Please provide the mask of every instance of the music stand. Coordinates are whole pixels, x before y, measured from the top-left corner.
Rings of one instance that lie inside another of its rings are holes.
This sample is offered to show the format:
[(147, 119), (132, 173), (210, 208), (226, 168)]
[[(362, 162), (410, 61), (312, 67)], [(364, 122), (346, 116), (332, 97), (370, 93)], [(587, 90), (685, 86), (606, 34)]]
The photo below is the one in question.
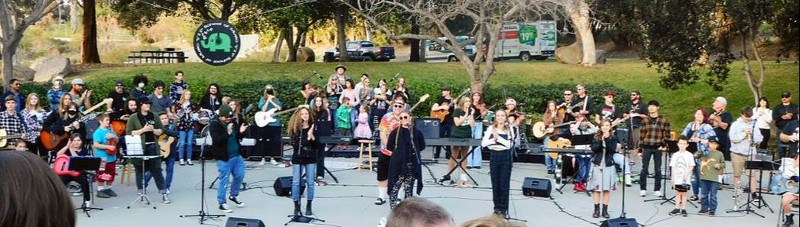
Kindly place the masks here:
[[(753, 170), (759, 170), (759, 184), (758, 189), (760, 189), (762, 183), (764, 170), (771, 171), (779, 169), (780, 165), (771, 161), (745, 161), (745, 169), (751, 171), (750, 173), (751, 175)], [(751, 213), (761, 217), (765, 219), (765, 216), (758, 213), (755, 210), (751, 209), (751, 204), (755, 207), (760, 209), (766, 206), (773, 214), (774, 211), (767, 203), (763, 201), (762, 192), (761, 190), (758, 190), (758, 197), (762, 198), (758, 205), (752, 198), (744, 205), (745, 209), (736, 209), (728, 211), (728, 213), (735, 212), (745, 212), (746, 215)]]
[[(666, 142), (667, 151), (665, 152), (667, 157), (663, 163), (664, 169), (668, 173), (662, 176), (662, 196), (659, 198), (644, 200), (645, 202), (663, 200), (660, 204), (662, 205), (668, 202), (674, 204), (675, 204), (675, 195), (667, 199), (666, 190), (667, 186), (666, 181), (671, 175), (671, 171), (669, 171), (669, 162), (673, 153), (679, 152), (679, 148), (677, 144), (678, 140), (665, 140)], [(697, 142), (690, 142), (686, 150), (692, 153), (696, 152), (697, 148)], [(686, 201), (694, 207), (697, 208), (697, 205), (690, 200)], [(693, 172), (693, 169), (689, 170)], [(694, 162), (694, 158), (692, 161)]]
[(149, 198), (146, 194), (147, 189), (143, 186), (146, 184), (144, 175), (145, 175), (146, 170), (145, 165), (146, 167), (146, 161), (152, 159), (159, 158), (162, 156), (158, 155), (154, 155), (150, 156), (144, 155), (130, 155), (126, 156), (122, 156), (129, 159), (141, 159), (142, 161), (142, 168), (141, 166), (142, 172), (142, 190), (138, 197), (135, 198), (127, 207), (127, 209), (130, 209), (132, 205), (138, 201), (142, 202), (146, 205), (153, 205), (153, 209), (157, 209), (155, 205)]
[[(101, 164), (101, 158), (97, 157), (71, 157), (69, 161), (68, 170), (73, 171), (83, 172), (90, 171), (98, 171)], [(85, 203), (87, 202), (84, 197), (81, 207), (75, 210), (82, 210), (89, 218), (90, 216), (89, 211), (94, 210), (104, 210), (101, 208), (97, 208), (89, 206)], [(91, 194), (91, 185), (89, 190)]]

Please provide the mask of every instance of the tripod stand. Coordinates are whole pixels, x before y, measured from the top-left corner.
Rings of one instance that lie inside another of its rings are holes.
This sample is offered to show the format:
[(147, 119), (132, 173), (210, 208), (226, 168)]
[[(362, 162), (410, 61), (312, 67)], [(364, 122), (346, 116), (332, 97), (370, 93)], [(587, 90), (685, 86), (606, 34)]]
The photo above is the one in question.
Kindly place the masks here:
[[(756, 192), (748, 193), (747, 202), (743, 206), (739, 206), (735, 205), (732, 210), (727, 210), (727, 213), (739, 212), (743, 212), (746, 214), (754, 214), (760, 217), (765, 218), (765, 216), (756, 212), (756, 211), (751, 208), (751, 205), (757, 208), (767, 207), (773, 214), (774, 211), (767, 203), (762, 201), (758, 204), (754, 204), (757, 203), (751, 195)], [(749, 170), (750, 175), (751, 177), (754, 169), (759, 169), (759, 186), (757, 189), (761, 189), (761, 182), (763, 179), (763, 169), (771, 170), (775, 170), (774, 165), (771, 161), (751, 161), (745, 161), (745, 169)], [(758, 197), (761, 198), (762, 194), (761, 190), (758, 190)], [(737, 187), (733, 190), (739, 190)], [(744, 209), (739, 209), (740, 207), (744, 207)], [(750, 158), (752, 159), (752, 155)]]
[[(656, 174), (658, 175), (662, 175), (662, 186), (662, 192), (660, 197), (653, 199), (644, 200), (644, 202), (659, 201), (664, 201), (660, 204), (662, 205), (668, 202), (674, 204), (675, 204), (674, 197), (668, 198), (666, 196), (666, 181), (668, 177), (669, 174), (665, 175), (661, 174)], [(667, 157), (665, 161), (662, 158), (663, 166), (663, 170), (668, 170), (670, 157), (671, 159), (672, 151), (669, 149), (666, 150), (661, 152), (665, 154), (659, 154)], [(655, 171), (662, 171), (662, 167), (658, 167), (654, 166)], [(672, 141), (671, 142), (675, 143), (678, 141)], [(691, 204), (695, 207), (697, 206), (693, 204)], [(660, 179), (655, 179), (658, 180)]]
[[(73, 171), (78, 171), (83, 173), (78, 177), (85, 177), (87, 178), (89, 190), (87, 190), (91, 195), (91, 190), (92, 186), (91, 182), (93, 181), (87, 171), (97, 171), (101, 164), (101, 158), (89, 157), (74, 157), (70, 158), (68, 170)], [(88, 211), (95, 210), (104, 210), (101, 208), (97, 208), (89, 206), (85, 197), (81, 206), (75, 210), (81, 210), (88, 216), (86, 217), (91, 217)]]
[(130, 209), (132, 205), (138, 201), (142, 201), (145, 205), (149, 205), (153, 204), (153, 209), (156, 209), (156, 207), (152, 202), (148, 196), (147, 197), (146, 192), (147, 188), (143, 186), (146, 184), (145, 178), (146, 179), (144, 176), (147, 168), (146, 167), (146, 161), (150, 160), (151, 159), (158, 158), (161, 156), (159, 155), (152, 156), (138, 155), (128, 155), (130, 156), (125, 156), (126, 158), (133, 159), (141, 159), (142, 161), (142, 168), (141, 166), (142, 173), (141, 177), (142, 190), (138, 197), (131, 202), (127, 207), (127, 209)]
[(205, 166), (204, 149), (206, 145), (210, 143), (210, 133), (208, 133), (208, 125), (206, 125), (201, 131), (200, 135), (203, 135), (203, 132), (207, 132), (206, 136), (205, 136), (203, 141), (200, 145), (201, 151), (200, 157), (201, 167), (201, 198), (200, 209), (197, 215), (180, 215), (181, 218), (188, 217), (199, 217), (199, 221), (201, 225), (204, 224), (204, 221), (210, 218), (224, 217), (226, 215), (212, 215), (205, 211), (205, 189), (204, 185), (205, 181)]

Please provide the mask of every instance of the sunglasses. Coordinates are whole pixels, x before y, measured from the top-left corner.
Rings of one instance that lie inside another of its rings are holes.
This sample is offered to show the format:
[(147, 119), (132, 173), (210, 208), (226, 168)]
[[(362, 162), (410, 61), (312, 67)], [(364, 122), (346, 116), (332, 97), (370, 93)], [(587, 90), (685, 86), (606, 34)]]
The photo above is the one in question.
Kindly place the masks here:
[(401, 108), (405, 106), (404, 104), (394, 104), (396, 105), (392, 105), (397, 108)]
[(409, 119), (411, 117), (407, 115), (403, 115), (405, 116), (400, 116), (400, 119), (405, 120)]
[(565, 96), (572, 96), (572, 94), (562, 94)]

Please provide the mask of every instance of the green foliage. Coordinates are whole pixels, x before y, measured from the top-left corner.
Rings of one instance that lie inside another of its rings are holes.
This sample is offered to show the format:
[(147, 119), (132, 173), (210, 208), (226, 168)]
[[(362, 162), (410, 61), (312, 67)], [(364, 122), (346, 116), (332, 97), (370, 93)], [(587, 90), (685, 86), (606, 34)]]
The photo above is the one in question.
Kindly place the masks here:
[(769, 21), (773, 26), (775, 34), (780, 38), (783, 46), (781, 52), (784, 56), (788, 56), (790, 52), (794, 51), (796, 54), (800, 55), (800, 1), (794, 0), (773, 0), (774, 8), (774, 17), (768, 18)]

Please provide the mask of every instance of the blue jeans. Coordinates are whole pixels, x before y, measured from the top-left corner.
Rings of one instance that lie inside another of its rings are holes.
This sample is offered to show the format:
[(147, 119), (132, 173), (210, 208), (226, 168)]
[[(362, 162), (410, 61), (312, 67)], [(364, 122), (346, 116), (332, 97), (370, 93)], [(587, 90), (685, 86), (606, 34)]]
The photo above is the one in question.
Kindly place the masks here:
[[(480, 167), (482, 163), (482, 151), (481, 147), (473, 147), (473, 151), (472, 154), (467, 157), (467, 166), (470, 167)], [(478, 122), (474, 125), (476, 126), (472, 128), (472, 135), (473, 139), (480, 139), (482, 138), (483, 128), (483, 124), (480, 122)]]
[(693, 169), (692, 189), (693, 195), (698, 196), (699, 198), (700, 194), (699, 192), (701, 187), (700, 180), (700, 163), (699, 159), (695, 159), (695, 165)]
[(217, 199), (219, 204), (226, 204), (226, 199), (225, 197), (230, 175), (233, 175), (233, 181), (231, 186), (230, 195), (234, 197), (238, 196), (245, 174), (245, 164), (241, 155), (236, 157), (230, 158), (227, 162), (219, 160), (216, 162), (219, 173), (219, 183), (217, 193)]
[(307, 200), (313, 200), (314, 198), (315, 191), (316, 163), (310, 164), (292, 164), (292, 197), (293, 201), (299, 201), (301, 196), (300, 189), (301, 180), (300, 179), (304, 171), (306, 175), (306, 182)]
[[(171, 156), (164, 159), (166, 165), (165, 170), (166, 174), (165, 179), (165, 186), (166, 190), (171, 188), (171, 183), (173, 178), (174, 170), (174, 165), (175, 161), (174, 157)], [(149, 172), (145, 172), (145, 186), (146, 188), (153, 175)]]
[(591, 158), (588, 156), (581, 155), (577, 155), (576, 158), (576, 162), (579, 167), (579, 172), (575, 179), (576, 182), (583, 182), (583, 183), (587, 182), (588, 178), (589, 178), (589, 174), (591, 171)]
[(509, 149), (504, 151), (490, 151), (490, 175), (492, 186), (492, 194), (494, 206), (494, 210), (497, 211), (507, 212), (509, 207), (509, 196), (511, 172), (512, 170), (511, 165), (512, 161)]
[(622, 169), (624, 169), (624, 174), (626, 174), (626, 175), (631, 173), (631, 168), (628, 162), (624, 160), (624, 155), (620, 153), (615, 153), (613, 156), (614, 163), (620, 167)]
[[(556, 160), (551, 157), (549, 153), (545, 153), (544, 158), (545, 156), (545, 162), (546, 168), (548, 171), (551, 170), (555, 170), (556, 168), (556, 164), (557, 164)], [(551, 141), (549, 136), (546, 136), (544, 139), (543, 143), (545, 147), (547, 147)]]
[(701, 200), (701, 210), (705, 210), (711, 212), (715, 212), (717, 207), (717, 198), (718, 182), (705, 180), (700, 181), (702, 191)]
[[(191, 130), (183, 131), (179, 131), (179, 135), (177, 147), (178, 153), (178, 158), (182, 160), (189, 159), (191, 159), (193, 154), (194, 135), (194, 131), (190, 129)], [(186, 151), (185, 155), (184, 156), (184, 151)]]

